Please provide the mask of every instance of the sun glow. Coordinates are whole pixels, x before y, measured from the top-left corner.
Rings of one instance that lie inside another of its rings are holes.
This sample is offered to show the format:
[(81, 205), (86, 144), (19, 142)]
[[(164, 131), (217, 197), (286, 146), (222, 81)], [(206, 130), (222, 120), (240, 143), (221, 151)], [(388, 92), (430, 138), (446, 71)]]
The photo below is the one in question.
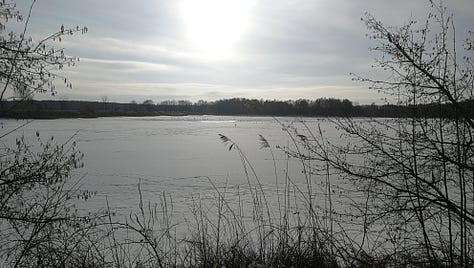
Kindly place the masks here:
[(184, 21), (186, 29), (186, 36), (190, 43), (194, 51), (208, 58), (219, 59), (232, 57), (236, 43), (242, 36), (248, 25), (249, 15), (253, 4), (253, 0), (183, 0), (181, 7), (182, 17)]

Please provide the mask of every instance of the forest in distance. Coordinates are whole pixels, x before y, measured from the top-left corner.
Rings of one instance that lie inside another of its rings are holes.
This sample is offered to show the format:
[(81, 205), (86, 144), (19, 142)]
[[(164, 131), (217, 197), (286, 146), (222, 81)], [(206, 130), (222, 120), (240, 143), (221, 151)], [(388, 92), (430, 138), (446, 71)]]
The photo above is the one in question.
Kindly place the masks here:
[[(0, 117), (22, 119), (88, 118), (115, 116), (153, 116), (168, 115), (172, 116), (189, 115), (237, 115), (260, 116), (297, 116), (320, 117), (381, 117), (394, 118), (415, 116), (420, 117), (454, 117), (454, 109), (451, 104), (429, 103), (413, 105), (399, 105), (389, 104), (377, 105), (373, 103), (369, 105), (356, 105), (348, 99), (320, 98), (313, 100), (303, 99), (282, 101), (278, 100), (263, 100), (240, 98), (233, 98), (214, 101), (200, 100), (194, 103), (186, 100), (175, 100), (163, 101), (156, 104), (151, 100), (146, 100), (142, 103), (133, 102), (127, 103), (80, 101), (69, 101), (65, 100), (59, 101), (50, 100), (42, 101), (38, 100), (20, 101), (0, 101)], [(468, 100), (461, 103), (461, 105), (470, 117), (474, 117), (474, 100)]]

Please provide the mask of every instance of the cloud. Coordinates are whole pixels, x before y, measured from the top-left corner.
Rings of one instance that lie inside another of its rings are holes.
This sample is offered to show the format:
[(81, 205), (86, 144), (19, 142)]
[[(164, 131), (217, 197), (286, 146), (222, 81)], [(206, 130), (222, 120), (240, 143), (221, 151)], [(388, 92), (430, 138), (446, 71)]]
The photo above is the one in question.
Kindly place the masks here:
[[(380, 97), (375, 93), (364, 88), (369, 86), (352, 82), (348, 73), (352, 72), (371, 77), (383, 75), (380, 71), (370, 69), (374, 56), (367, 49), (374, 44), (364, 36), (367, 31), (360, 19), (366, 11), (383, 20), (386, 25), (401, 25), (411, 17), (418, 19), (426, 18), (429, 5), (428, 1), (402, 0), (398, 1), (382, 0), (353, 1), (347, 0), (256, 0), (247, 18), (246, 29), (232, 47), (232, 57), (220, 58), (201, 53), (191, 39), (186, 37), (186, 25), (179, 8), (181, 1), (153, 0), (144, 0), (138, 4), (132, 1), (92, 0), (75, 1), (43, 0), (36, 5), (31, 33), (39, 36), (58, 29), (60, 25), (87, 25), (90, 30), (88, 34), (65, 38), (58, 46), (65, 46), (67, 54), (81, 57), (80, 65), (65, 71), (76, 87), (72, 92), (68, 90), (63, 97), (95, 99), (107, 94), (111, 100), (127, 101), (145, 97), (157, 100), (175, 98), (195, 100), (199, 98), (208, 99), (238, 97), (296, 99), (329, 96), (354, 99), (364, 102), (378, 101)], [(462, 40), (462, 33), (474, 24), (474, 7), (471, 0), (452, 0), (445, 3), (459, 22), (457, 32)]]
[[(94, 83), (83, 82), (75, 86), (73, 90), (66, 89), (59, 92), (58, 99), (74, 99), (99, 100), (101, 96), (106, 95), (112, 101), (128, 102), (132, 100), (142, 101), (146, 99), (151, 99), (155, 101), (160, 101), (172, 99), (184, 99), (195, 101), (202, 99), (207, 100), (214, 100), (228, 98), (238, 97), (260, 99), (273, 99), (284, 100), (304, 98), (311, 99), (330, 97), (343, 99), (345, 98), (362, 103), (370, 103), (377, 100), (381, 97), (378, 93), (363, 86), (327, 85), (316, 86), (312, 85), (295, 87), (288, 86), (274, 87), (234, 87), (226, 85), (212, 84), (186, 83), (120, 83), (106, 82)], [(96, 94), (100, 91), (101, 95)]]
[(130, 72), (153, 71), (157, 71), (161, 72), (169, 70), (169, 66), (162, 64), (146, 62), (135, 61), (113, 60), (108, 60), (85, 58), (80, 59), (83, 65), (84, 63), (95, 66), (92, 68), (95, 68), (103, 70), (112, 69), (115, 71)]

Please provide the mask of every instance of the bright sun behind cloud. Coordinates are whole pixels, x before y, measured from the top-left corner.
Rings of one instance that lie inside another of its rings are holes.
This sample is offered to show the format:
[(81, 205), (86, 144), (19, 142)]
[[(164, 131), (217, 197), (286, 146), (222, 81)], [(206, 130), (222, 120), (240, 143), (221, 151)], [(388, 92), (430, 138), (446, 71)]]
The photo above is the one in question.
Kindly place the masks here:
[(184, 0), (181, 4), (181, 14), (185, 24), (186, 30), (186, 37), (189, 41), (194, 51), (204, 57), (211, 59), (226, 59), (233, 56), (236, 43), (242, 36), (248, 25), (250, 13), (254, 0)]

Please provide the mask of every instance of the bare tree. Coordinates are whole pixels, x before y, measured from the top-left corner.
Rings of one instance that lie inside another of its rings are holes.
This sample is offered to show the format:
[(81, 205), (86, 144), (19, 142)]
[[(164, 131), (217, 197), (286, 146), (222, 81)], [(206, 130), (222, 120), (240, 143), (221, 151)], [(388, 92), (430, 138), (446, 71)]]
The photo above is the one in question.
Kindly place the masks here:
[[(474, 245), (474, 150), (473, 142), (474, 123), (468, 112), (474, 101), (473, 95), (474, 71), (472, 61), (472, 39), (465, 40), (464, 49), (460, 52), (453, 20), (443, 5), (430, 2), (431, 10), (426, 21), (420, 23), (412, 19), (403, 27), (388, 27), (368, 13), (363, 20), (370, 32), (368, 36), (378, 44), (371, 49), (381, 55), (374, 65), (389, 73), (388, 78), (379, 80), (355, 75), (354, 80), (370, 83), (372, 88), (392, 95), (398, 103), (409, 108), (405, 118), (356, 120), (345, 118), (333, 121), (343, 134), (347, 143), (343, 145), (333, 142), (320, 130), (313, 130), (307, 127), (305, 132), (296, 132), (299, 142), (306, 150), (289, 152), (298, 158), (313, 161), (307, 169), (317, 172), (321, 168), (314, 165), (317, 160), (327, 164), (344, 179), (352, 182), (349, 192), (356, 190), (360, 195), (352, 199), (357, 208), (347, 213), (351, 219), (358, 219), (364, 236), (350, 253), (353, 260), (362, 263), (367, 255), (377, 256), (388, 263), (419, 265), (443, 265), (469, 267), (473, 265)], [(436, 107), (437, 114), (426, 114), (426, 107)]]
[(78, 198), (85, 199), (90, 197), (92, 193), (85, 191), (80, 191), (75, 187), (71, 187), (68, 183), (71, 171), (81, 166), (82, 154), (75, 149), (75, 144), (69, 141), (60, 145), (54, 145), (53, 139), (42, 140), (38, 132), (37, 137), (39, 146), (35, 148), (25, 141), (23, 137), (17, 139), (15, 148), (1, 148), (0, 168), (0, 239), (2, 243), (0, 247), (0, 261), (13, 267), (55, 266), (55, 262), (70, 262), (69, 258), (74, 258), (75, 251), (82, 243), (79, 238), (84, 235), (83, 231), (90, 219), (78, 217), (70, 200)]
[(148, 105), (153, 105), (154, 104), (153, 100), (149, 99), (146, 100), (142, 102), (144, 103), (141, 104)]
[[(10, 98), (21, 98), (19, 99), (31, 98), (33, 94), (50, 92), (53, 96), (56, 92), (55, 79), (61, 79), (67, 87), (72, 88), (72, 83), (65, 77), (58, 75), (56, 71), (61, 70), (66, 66), (74, 66), (79, 59), (75, 57), (70, 57), (65, 54), (63, 49), (59, 48), (55, 48), (52, 44), (55, 42), (61, 42), (63, 37), (77, 33), (87, 33), (87, 27), (82, 27), (66, 28), (63, 24), (58, 31), (40, 40), (36, 40), (26, 35), (33, 8), (36, 0), (31, 3), (26, 18), (17, 10), (15, 2), (5, 1), (0, 2), (0, 51), (1, 55), (0, 62), (0, 82), (1, 86), (0, 101)], [(7, 27), (10, 20), (24, 23), (22, 32), (9, 31)]]
[[(70, 202), (72, 198), (88, 199), (92, 193), (85, 191), (78, 191), (78, 187), (70, 183), (70, 174), (73, 169), (81, 167), (82, 154), (77, 150), (72, 138), (57, 146), (53, 138), (43, 139), (36, 133), (37, 141), (34, 145), (24, 137), (18, 137), (13, 146), (7, 146), (6, 137), (11, 140), (18, 128), (13, 129), (3, 129), (0, 137), (0, 220), (0, 264), (10, 267), (46, 267), (89, 266), (97, 262), (96, 255), (89, 254), (92, 248), (89, 232), (91, 217), (79, 217)], [(74, 65), (78, 58), (66, 56), (63, 49), (58, 49), (53, 46), (53, 42), (60, 42), (63, 37), (79, 32), (85, 33), (87, 28), (76, 27), (70, 30), (61, 25), (60, 30), (38, 41), (25, 35), (35, 2), (31, 2), (26, 18), (17, 10), (14, 2), (0, 1), (0, 82), (1, 86), (0, 101), (15, 99), (25, 100), (32, 98), (35, 93), (56, 93), (55, 79), (62, 79), (67, 87), (73, 87), (68, 79), (55, 73), (64, 67)], [(24, 24), (22, 32), (7, 31), (8, 21), (14, 21)], [(19, 127), (31, 122), (27, 121)]]

